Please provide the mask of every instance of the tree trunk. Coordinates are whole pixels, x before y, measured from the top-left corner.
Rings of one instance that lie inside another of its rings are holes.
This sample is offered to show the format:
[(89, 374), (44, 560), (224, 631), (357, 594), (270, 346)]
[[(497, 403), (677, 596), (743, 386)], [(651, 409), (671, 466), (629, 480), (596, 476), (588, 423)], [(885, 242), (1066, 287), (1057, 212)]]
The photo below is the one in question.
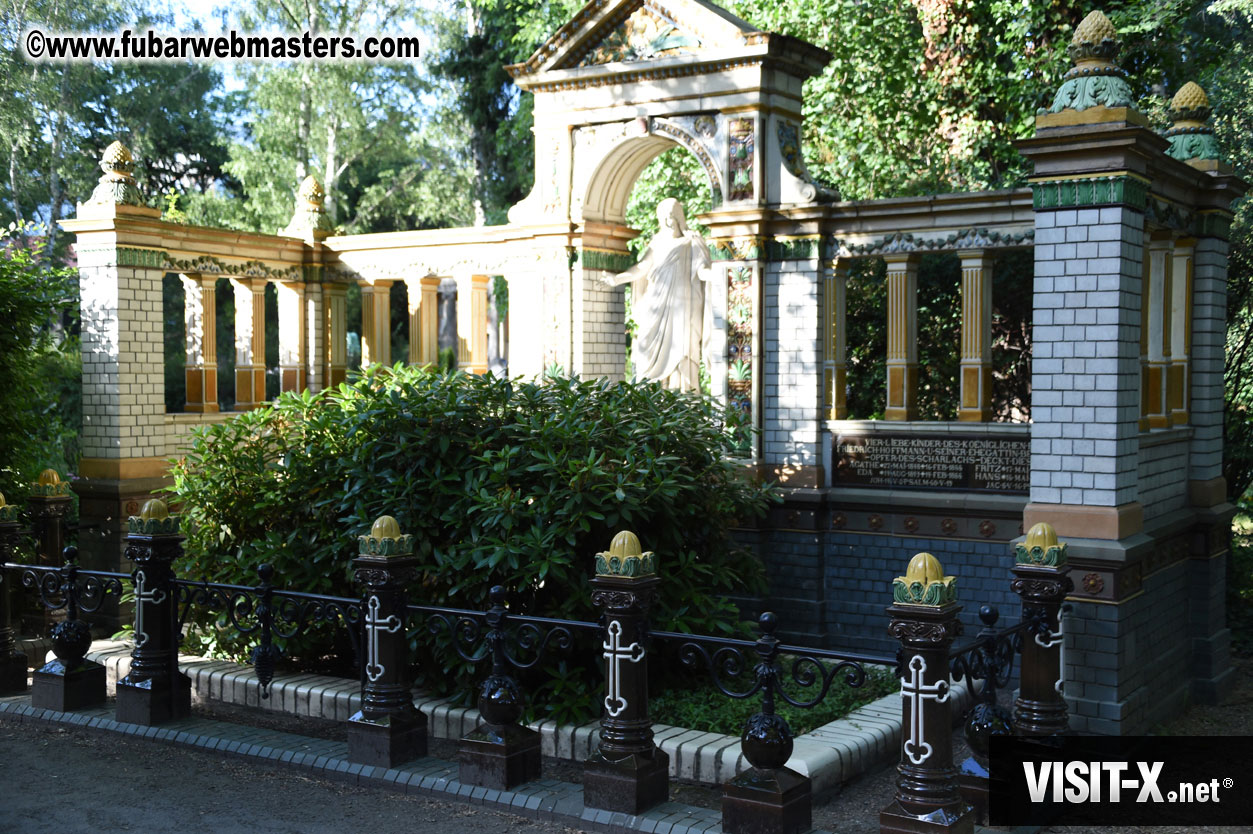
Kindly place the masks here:
[(59, 174), (59, 167), (63, 150), (64, 122), (65, 111), (69, 101), (69, 78), (72, 66), (66, 65), (62, 72), (60, 83), (60, 95), (54, 120), (50, 153), (50, 191), (49, 218), (47, 234), (47, 246), (42, 255), (44, 260), (53, 259), (59, 230), (57, 223), (61, 217), (62, 202), (64, 197), (62, 180)]
[(337, 163), (337, 128), (336, 119), (328, 119), (327, 127), (324, 178), (324, 208), (326, 215), (332, 224), (336, 223), (337, 215), (336, 185), (339, 174)]

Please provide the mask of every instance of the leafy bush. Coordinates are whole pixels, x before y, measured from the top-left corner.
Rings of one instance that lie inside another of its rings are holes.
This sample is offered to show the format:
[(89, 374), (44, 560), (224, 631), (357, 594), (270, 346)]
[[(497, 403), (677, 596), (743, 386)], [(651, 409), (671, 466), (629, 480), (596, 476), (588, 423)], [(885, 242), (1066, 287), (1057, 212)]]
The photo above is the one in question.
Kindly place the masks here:
[(77, 284), (73, 271), (55, 266), (46, 255), (44, 241), (28, 227), (12, 225), (7, 232), (0, 230), (0, 349), (0, 465), (0, 490), (11, 504), (22, 500), (30, 483), (44, 467), (52, 467), (62, 474), (77, 468), (81, 399), (79, 395), (81, 368), (78, 339), (62, 320), (76, 308)]
[[(422, 570), (412, 592), (415, 602), (484, 609), (492, 584), (507, 586), (514, 610), (586, 620), (594, 617), (588, 584), (595, 552), (606, 549), (616, 530), (631, 529), (658, 555), (663, 582), (654, 620), (675, 630), (730, 633), (737, 628), (736, 611), (720, 594), (761, 591), (761, 567), (752, 556), (732, 547), (727, 528), (764, 510), (770, 491), (745, 479), (724, 459), (732, 444), (715, 404), (648, 383), (617, 383), (551, 377), (537, 383), (397, 367), (371, 368), (352, 384), (318, 394), (284, 394), (271, 406), (201, 429), (188, 456), (175, 465), (173, 491), (182, 505), (189, 541), (180, 576), (254, 585), (259, 563), (274, 564), (277, 586), (356, 597), (349, 571), (357, 540), (380, 514), (392, 514), (415, 539)], [(553, 711), (573, 711), (592, 702), (590, 685), (599, 686), (599, 674), (577, 664), (565, 672), (566, 686), (550, 685), (546, 700)], [(420, 668), (437, 671), (427, 685), (465, 693), (474, 677), (446, 646), (417, 640), (433, 653)]]

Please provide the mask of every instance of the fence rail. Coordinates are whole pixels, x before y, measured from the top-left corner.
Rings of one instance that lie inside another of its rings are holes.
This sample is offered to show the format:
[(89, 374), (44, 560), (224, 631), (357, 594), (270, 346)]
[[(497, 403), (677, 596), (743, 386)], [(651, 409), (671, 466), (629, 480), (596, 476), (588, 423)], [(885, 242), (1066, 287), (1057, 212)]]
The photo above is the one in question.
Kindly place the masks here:
[[(65, 614), (52, 628), (54, 660), (35, 671), (30, 698), (38, 706), (73, 711), (105, 700), (103, 668), (84, 659), (92, 637), (81, 617), (132, 594), (135, 638), (130, 674), (118, 684), (118, 720), (152, 725), (189, 713), (189, 683), (177, 667), (178, 646), (194, 611), (216, 613), (225, 627), (256, 642), (251, 658), (263, 697), (267, 697), (282, 641), (297, 638), (318, 625), (345, 631), (361, 681), (362, 710), (349, 720), (349, 756), (357, 762), (390, 766), (426, 754), (426, 717), (412, 705), (410, 637), (445, 638), (462, 661), (491, 664), (475, 691), (483, 724), (460, 742), (461, 781), (503, 790), (540, 777), (539, 734), (519, 723), (527, 700), (515, 674), (534, 669), (555, 652), (570, 653), (579, 638), (595, 640), (604, 675), (600, 744), (584, 768), (584, 795), (587, 806), (637, 813), (668, 798), (668, 761), (653, 739), (648, 707), (648, 658), (665, 645), (685, 669), (704, 675), (728, 699), (760, 698), (760, 708), (748, 721), (740, 739), (750, 769), (724, 784), (723, 827), (727, 832), (800, 832), (811, 827), (810, 780), (785, 766), (793, 753), (792, 729), (776, 709), (779, 701), (801, 709), (817, 707), (836, 686), (861, 687), (872, 665), (895, 667), (902, 686), (901, 757), (896, 795), (880, 817), (885, 832), (922, 819), (945, 819), (947, 828), (964, 829), (987, 797), (987, 740), (1000, 733), (1065, 733), (1059, 608), (1069, 587), (1064, 547), (1050, 529), (1034, 529), (1017, 549), (1011, 587), (1023, 597), (1023, 619), (998, 629), (999, 612), (986, 605), (979, 611), (984, 627), (975, 637), (955, 647), (962, 630), (954, 583), (930, 554), (918, 554), (894, 584), (886, 625), (902, 646), (896, 656), (805, 647), (778, 641), (779, 618), (769, 611), (759, 616), (757, 640), (651, 629), (648, 614), (661, 582), (655, 554), (643, 552), (635, 535), (621, 532), (606, 552), (597, 555), (591, 598), (602, 613), (598, 621), (560, 619), (510, 610), (505, 587), (493, 586), (485, 611), (409, 602), (408, 589), (417, 573), (412, 536), (402, 535), (394, 519), (382, 517), (360, 544), (353, 566), (361, 597), (331, 596), (275, 586), (272, 567), (261, 565), (255, 586), (178, 578), (172, 567), (183, 551), (178, 519), (154, 500), (130, 524), (126, 553), (135, 567), (131, 573), (79, 568), (74, 546), (64, 547), (60, 566), (6, 560), (0, 567), (0, 581), (34, 594), (44, 609)], [(973, 754), (954, 779), (950, 686), (963, 681), (980, 694), (965, 727)], [(12, 512), (0, 513), (0, 556), (10, 559), (32, 541), (39, 559), (53, 561), (43, 547), (65, 542), (64, 529), (32, 538)], [(0, 683), (9, 694), (26, 688), (4, 670), (16, 663), (7, 593), (0, 593)], [(1020, 657), (1022, 684), (1012, 712), (999, 705), (996, 694), (1008, 684)]]

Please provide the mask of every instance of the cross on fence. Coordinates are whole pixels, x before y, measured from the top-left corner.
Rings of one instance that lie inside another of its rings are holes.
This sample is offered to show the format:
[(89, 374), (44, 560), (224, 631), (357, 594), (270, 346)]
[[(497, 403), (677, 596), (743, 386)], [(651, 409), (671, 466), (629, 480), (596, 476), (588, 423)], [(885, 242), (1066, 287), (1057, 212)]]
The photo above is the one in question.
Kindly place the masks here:
[(149, 636), (144, 627), (144, 613), (146, 605), (163, 603), (166, 598), (166, 591), (161, 588), (150, 589), (146, 588), (147, 577), (144, 571), (140, 570), (135, 572), (134, 586), (136, 602), (135, 609), (135, 648), (143, 647), (148, 642)]
[(371, 681), (377, 681), (386, 671), (379, 659), (379, 652), (378, 635), (380, 631), (387, 633), (395, 633), (403, 626), (399, 617), (393, 614), (385, 618), (379, 618), (379, 612), (381, 605), (379, 598), (373, 594), (368, 599), (366, 616), (364, 621), (367, 638), (367, 658), (366, 673)]
[(622, 626), (618, 620), (612, 620), (607, 627), (609, 639), (602, 644), (608, 669), (607, 692), (604, 702), (605, 708), (610, 716), (616, 717), (627, 707), (627, 701), (621, 692), (621, 664), (623, 660), (635, 663), (641, 662), (645, 655), (645, 650), (637, 641), (623, 647), (621, 642)]
[(928, 699), (940, 703), (946, 702), (950, 693), (948, 681), (938, 680), (933, 684), (923, 685), (923, 676), (927, 668), (925, 660), (921, 655), (915, 655), (909, 661), (908, 668), (911, 673), (909, 678), (902, 677), (902, 696), (910, 700), (910, 734), (904, 746), (904, 750), (912, 762), (917, 765), (927, 760), (932, 752), (932, 747), (925, 739), (923, 712), (923, 701)]

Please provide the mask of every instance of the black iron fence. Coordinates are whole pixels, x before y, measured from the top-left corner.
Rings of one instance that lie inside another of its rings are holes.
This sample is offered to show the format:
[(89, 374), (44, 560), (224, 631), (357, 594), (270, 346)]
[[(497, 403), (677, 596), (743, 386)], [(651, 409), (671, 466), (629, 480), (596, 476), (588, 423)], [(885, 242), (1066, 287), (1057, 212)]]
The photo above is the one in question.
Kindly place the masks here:
[[(756, 640), (653, 630), (647, 617), (661, 581), (655, 554), (643, 551), (635, 535), (622, 532), (596, 560), (591, 596), (602, 615), (598, 621), (561, 620), (510, 610), (504, 587), (492, 587), (486, 611), (410, 603), (407, 592), (417, 569), (412, 540), (387, 516), (360, 540), (353, 570), (363, 595), (351, 599), (276, 587), (270, 566), (261, 566), (255, 587), (176, 578), (172, 566), (183, 551), (178, 519), (155, 500), (130, 522), (126, 553), (135, 569), (129, 574), (79, 568), (74, 546), (64, 547), (60, 566), (9, 561), (29, 542), (37, 553), (64, 542), (64, 535), (22, 529), (13, 508), (0, 507), (0, 550), (3, 585), (33, 594), (44, 609), (65, 615), (51, 629), (54, 659), (32, 675), (32, 704), (65, 712), (105, 702), (105, 669), (86, 659), (92, 636), (80, 617), (129, 592), (135, 602), (131, 672), (117, 684), (118, 720), (152, 726), (190, 711), (190, 681), (177, 669), (178, 643), (194, 610), (216, 613), (235, 631), (256, 639), (251, 660), (264, 698), (273, 680), (280, 642), (327, 624), (343, 633), (360, 673), (362, 707), (349, 721), (349, 758), (359, 763), (389, 767), (427, 754), (426, 717), (413, 706), (409, 633), (416, 627), (431, 639), (447, 640), (462, 660), (491, 667), (474, 692), (483, 724), (460, 741), (460, 781), (504, 790), (541, 776), (540, 735), (520, 722), (527, 701), (517, 674), (535, 668), (554, 652), (571, 652), (578, 638), (595, 640), (604, 674), (600, 744), (584, 767), (584, 796), (587, 806), (635, 814), (668, 798), (668, 756), (654, 742), (649, 710), (648, 662), (663, 645), (693, 674), (705, 675), (729, 699), (760, 698), (760, 707), (742, 730), (742, 751), (751, 767), (724, 784), (723, 827), (727, 832), (808, 830), (811, 818), (810, 779), (786, 767), (794, 749), (791, 727), (775, 710), (780, 701), (802, 709), (819, 705), (834, 687), (862, 687), (872, 666), (894, 666), (902, 684), (901, 757), (896, 795), (880, 817), (886, 831), (926, 818), (954, 828), (967, 827), (975, 808), (986, 804), (988, 739), (1000, 733), (1053, 734), (1066, 732), (1059, 608), (1070, 587), (1064, 549), (1050, 529), (1033, 528), (1026, 543), (1018, 546), (1011, 585), (1024, 599), (1022, 621), (998, 629), (998, 612), (985, 605), (979, 613), (984, 627), (973, 640), (953, 648), (961, 629), (955, 582), (929, 554), (917, 554), (894, 586), (887, 626), (902, 648), (894, 657), (786, 645), (775, 636), (780, 621), (773, 612), (760, 615)], [(8, 591), (0, 595), (0, 683), (7, 695), (25, 690), (25, 659), (15, 653)], [(973, 754), (954, 777), (951, 686), (963, 680), (977, 695), (965, 729)], [(1012, 711), (1000, 705), (996, 694), (1009, 683), (1019, 657), (1021, 684)], [(21, 677), (4, 672), (20, 663)]]

